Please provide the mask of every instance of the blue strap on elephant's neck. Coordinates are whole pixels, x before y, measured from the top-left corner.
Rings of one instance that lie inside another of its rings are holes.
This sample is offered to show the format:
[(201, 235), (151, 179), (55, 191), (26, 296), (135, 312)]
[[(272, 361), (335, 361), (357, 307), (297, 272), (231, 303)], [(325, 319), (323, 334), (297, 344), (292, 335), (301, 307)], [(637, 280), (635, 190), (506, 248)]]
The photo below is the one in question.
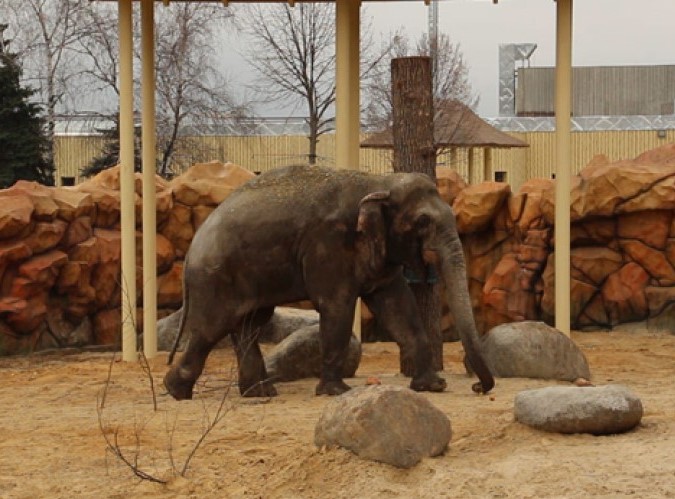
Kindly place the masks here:
[(423, 272), (419, 272), (409, 267), (405, 266), (404, 265), (403, 272), (404, 277), (409, 284), (419, 284), (423, 283), (430, 284), (434, 284), (438, 283), (438, 274), (434, 265), (426, 265)]

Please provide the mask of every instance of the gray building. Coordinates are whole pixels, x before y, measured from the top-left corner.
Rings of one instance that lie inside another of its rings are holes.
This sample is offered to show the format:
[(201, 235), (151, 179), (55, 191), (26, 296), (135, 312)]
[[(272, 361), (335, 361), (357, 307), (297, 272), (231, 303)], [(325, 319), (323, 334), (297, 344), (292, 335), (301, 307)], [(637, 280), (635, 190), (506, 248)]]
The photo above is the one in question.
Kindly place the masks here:
[[(573, 91), (572, 112), (573, 116), (625, 116), (648, 115), (669, 115), (675, 113), (675, 65), (662, 65), (660, 66), (618, 66), (596, 67), (577, 67), (573, 69)], [(521, 67), (516, 72), (515, 115), (525, 117), (554, 116), (554, 67)]]

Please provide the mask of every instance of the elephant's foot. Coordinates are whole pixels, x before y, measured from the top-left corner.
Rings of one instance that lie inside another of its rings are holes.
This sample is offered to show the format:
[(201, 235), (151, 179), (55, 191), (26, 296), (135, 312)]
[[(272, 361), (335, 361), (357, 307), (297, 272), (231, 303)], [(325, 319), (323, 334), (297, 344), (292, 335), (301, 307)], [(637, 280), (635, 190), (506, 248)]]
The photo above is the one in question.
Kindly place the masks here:
[(477, 382), (472, 385), (472, 390), (474, 393), (481, 394), (487, 394), (491, 390), (494, 385), (488, 386), (486, 390), (481, 382)]
[(268, 381), (264, 381), (258, 382), (252, 384), (244, 385), (240, 383), (239, 387), (241, 396), (244, 397), (274, 397), (278, 395), (278, 393), (276, 389), (272, 383)]
[(339, 395), (348, 391), (352, 388), (341, 380), (333, 380), (329, 381), (321, 380), (317, 386), (315, 391), (316, 395), (325, 395), (334, 396)]
[(164, 378), (164, 385), (168, 392), (172, 396), (177, 400), (187, 400), (192, 399), (195, 380), (182, 378), (180, 374), (180, 369), (177, 365), (167, 373)]
[(443, 392), (446, 389), (447, 385), (446, 381), (435, 373), (432, 372), (415, 378), (411, 381), (410, 388), (416, 391)]

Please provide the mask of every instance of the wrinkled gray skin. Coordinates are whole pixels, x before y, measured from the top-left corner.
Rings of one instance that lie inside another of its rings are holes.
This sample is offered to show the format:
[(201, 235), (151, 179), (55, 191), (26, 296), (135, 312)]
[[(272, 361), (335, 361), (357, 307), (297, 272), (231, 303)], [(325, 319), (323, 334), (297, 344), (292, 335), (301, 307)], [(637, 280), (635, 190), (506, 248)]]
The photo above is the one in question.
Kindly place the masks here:
[(421, 174), (397, 174), (378, 176), (349, 171), (294, 166), (260, 174), (229, 196), (210, 216), (195, 234), (186, 259), (184, 271), (184, 309), (178, 336), (186, 329), (191, 335), (182, 359), (165, 375), (164, 384), (175, 399), (189, 399), (210, 351), (227, 333), (232, 335), (238, 360), (240, 393), (245, 396), (274, 396), (277, 392), (268, 377), (258, 343), (252, 332), (270, 319), (276, 305), (309, 299), (319, 313), (324, 367), (315, 394), (339, 395), (349, 389), (341, 374), (353, 322), (356, 299), (360, 296), (397, 341), (403, 354), (414, 358), (415, 371), (410, 387), (419, 391), (444, 391), (446, 384), (431, 368), (431, 350), (413, 296), (402, 275), (402, 264), (419, 270), (427, 263), (436, 264), (448, 290), (447, 295), (469, 362), (481, 381), (473, 386), (475, 392), (489, 392), (495, 383), (481, 356), (468, 292), (464, 258), (451, 208), (440, 199), (433, 181)]

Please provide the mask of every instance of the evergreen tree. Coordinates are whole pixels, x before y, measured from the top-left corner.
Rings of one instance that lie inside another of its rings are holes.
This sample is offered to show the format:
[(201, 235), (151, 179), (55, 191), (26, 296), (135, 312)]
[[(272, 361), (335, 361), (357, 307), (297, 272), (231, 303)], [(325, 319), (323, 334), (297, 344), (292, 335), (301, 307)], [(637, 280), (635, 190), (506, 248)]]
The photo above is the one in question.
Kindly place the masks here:
[(21, 69), (16, 55), (8, 51), (9, 41), (4, 38), (4, 32), (7, 28), (7, 24), (0, 24), (0, 188), (7, 188), (20, 179), (36, 181), (46, 185), (54, 185), (54, 165), (46, 159), (49, 145), (44, 133), (43, 120), (40, 116), (41, 110), (40, 106), (29, 101), (35, 91), (20, 85)]
[[(119, 136), (119, 115), (115, 115), (115, 128), (98, 130), (107, 140), (100, 154), (92, 159), (86, 166), (81, 169), (80, 174), (85, 177), (93, 176), (108, 168), (115, 166), (119, 164), (120, 147)], [(134, 170), (140, 173), (141, 169), (140, 137), (139, 131), (135, 129), (134, 136)]]

